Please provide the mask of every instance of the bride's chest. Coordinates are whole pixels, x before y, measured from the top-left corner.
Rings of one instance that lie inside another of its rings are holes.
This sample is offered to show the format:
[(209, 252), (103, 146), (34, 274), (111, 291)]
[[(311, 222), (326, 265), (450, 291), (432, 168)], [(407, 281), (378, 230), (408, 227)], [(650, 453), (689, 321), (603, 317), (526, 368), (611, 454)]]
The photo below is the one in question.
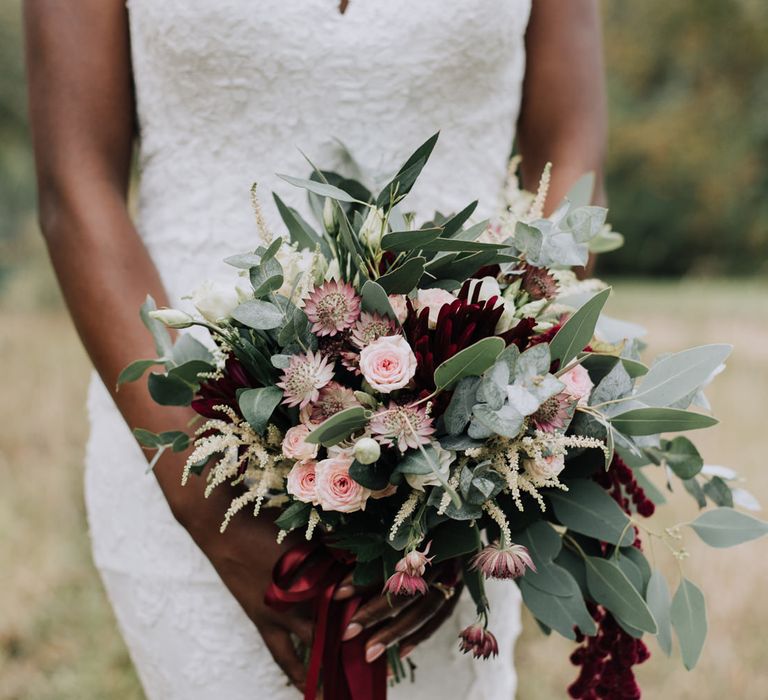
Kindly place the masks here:
[(132, 41), (140, 62), (161, 73), (169, 71), (175, 76), (194, 75), (196, 80), (206, 80), (206, 75), (222, 84), (244, 81), (251, 85), (278, 72), (286, 80), (293, 74), (304, 79), (330, 77), (356, 85), (361, 75), (366, 82), (396, 80), (399, 73), (448, 74), (471, 74), (498, 65), (509, 54), (519, 48), (527, 21), (530, 0), (350, 0), (343, 16), (338, 10), (339, 0), (138, 0), (127, 0), (131, 21)]

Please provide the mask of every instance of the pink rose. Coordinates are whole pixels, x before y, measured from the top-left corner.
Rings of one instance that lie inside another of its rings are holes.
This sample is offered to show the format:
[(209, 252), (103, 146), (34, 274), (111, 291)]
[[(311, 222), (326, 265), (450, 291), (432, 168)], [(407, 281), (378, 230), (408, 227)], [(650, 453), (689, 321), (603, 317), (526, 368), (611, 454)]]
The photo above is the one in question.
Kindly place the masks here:
[(457, 298), (455, 296), (443, 289), (435, 288), (433, 289), (423, 289), (418, 290), (416, 304), (418, 310), (420, 311), (424, 308), (429, 308), (428, 323), (430, 328), (435, 328), (440, 310), (444, 305), (453, 303)]
[(360, 369), (365, 379), (372, 388), (382, 393), (389, 393), (395, 390), (405, 387), (414, 375), (417, 367), (417, 360), (411, 348), (405, 338), (399, 335), (380, 337), (360, 352)]
[(407, 307), (405, 295), (399, 294), (391, 294), (388, 298), (391, 306), (400, 324), (405, 322), (407, 315)]
[(297, 462), (291, 469), (287, 477), (286, 491), (298, 500), (306, 503), (319, 504), (316, 485), (316, 469), (317, 463), (311, 460)]
[(559, 380), (565, 384), (565, 392), (577, 400), (579, 405), (586, 405), (591, 392), (594, 385), (587, 370), (581, 365), (577, 365), (559, 377)]
[(538, 481), (548, 481), (558, 476), (564, 468), (565, 464), (563, 455), (552, 455), (543, 458), (543, 462), (537, 462), (533, 459), (523, 459), (523, 466), (530, 477)]
[(349, 513), (365, 509), (366, 502), (371, 492), (352, 479), (348, 472), (353, 460), (350, 456), (324, 459), (316, 464), (316, 491), (319, 504), (324, 510)]
[(300, 460), (307, 460), (312, 459), (317, 456), (318, 449), (318, 445), (304, 442), (310, 431), (306, 425), (298, 425), (291, 428), (287, 431), (282, 444), (282, 450), (283, 454), (286, 458)]

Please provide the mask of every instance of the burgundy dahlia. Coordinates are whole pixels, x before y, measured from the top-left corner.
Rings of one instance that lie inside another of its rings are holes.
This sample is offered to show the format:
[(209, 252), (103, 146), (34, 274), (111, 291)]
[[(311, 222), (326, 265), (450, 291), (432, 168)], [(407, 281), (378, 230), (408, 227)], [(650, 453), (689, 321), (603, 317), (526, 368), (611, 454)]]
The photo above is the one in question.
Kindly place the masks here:
[(221, 378), (217, 379), (210, 379), (202, 382), (194, 400), (191, 404), (192, 408), (199, 414), (210, 419), (225, 417), (221, 412), (214, 410), (214, 406), (225, 405), (232, 409), (236, 414), (241, 415), (237, 399), (237, 390), (245, 388), (252, 388), (258, 385), (248, 373), (245, 368), (234, 355), (230, 355), (225, 362)]
[[(495, 336), (495, 329), (503, 310), (503, 305), (498, 304), (498, 297), (493, 297), (483, 302), (467, 300), (465, 291), (469, 285), (465, 284), (457, 300), (441, 307), (434, 329), (429, 328), (429, 308), (416, 310), (408, 300), (408, 314), (403, 326), (406, 337), (417, 358), (418, 366), (414, 379), (417, 387), (428, 392), (434, 389), (434, 371), (444, 361), (483, 338)], [(514, 343), (523, 350), (533, 332), (534, 320), (525, 318), (509, 331), (499, 335), (508, 345)]]

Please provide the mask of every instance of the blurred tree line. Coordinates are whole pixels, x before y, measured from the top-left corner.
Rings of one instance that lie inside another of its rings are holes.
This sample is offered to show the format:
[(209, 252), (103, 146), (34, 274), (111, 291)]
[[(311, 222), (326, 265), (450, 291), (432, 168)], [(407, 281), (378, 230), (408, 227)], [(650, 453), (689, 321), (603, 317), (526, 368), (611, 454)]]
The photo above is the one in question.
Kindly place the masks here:
[[(626, 235), (626, 247), (601, 259), (601, 274), (654, 275), (765, 273), (768, 269), (768, 109), (768, 3), (764, 0), (606, 0), (603, 5), (611, 126), (607, 178), (613, 227)], [(29, 141), (25, 120), (25, 102), (20, 25), (20, 0), (2, 0), (0, 7), (0, 252), (11, 250), (10, 243), (33, 220), (34, 184)]]

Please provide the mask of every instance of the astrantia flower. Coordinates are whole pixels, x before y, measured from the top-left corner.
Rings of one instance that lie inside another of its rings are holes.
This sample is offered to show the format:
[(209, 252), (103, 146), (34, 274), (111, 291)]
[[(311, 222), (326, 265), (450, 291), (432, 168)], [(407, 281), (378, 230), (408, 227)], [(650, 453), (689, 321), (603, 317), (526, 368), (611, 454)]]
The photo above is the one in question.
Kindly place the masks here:
[(309, 426), (318, 425), (328, 418), (343, 410), (360, 405), (352, 390), (332, 380), (321, 389), (316, 400), (303, 407), (300, 412), (300, 419), (304, 424)]
[(475, 658), (481, 658), (486, 659), (491, 656), (498, 656), (498, 644), (494, 635), (479, 624), (473, 624), (466, 628), (459, 634), (460, 644), (460, 650), (464, 653), (472, 653)]
[(522, 289), (527, 292), (530, 298), (534, 300), (546, 299), (551, 301), (557, 294), (558, 287), (555, 279), (546, 268), (542, 268), (526, 265), (524, 274), (522, 275), (521, 284)]
[(319, 390), (330, 382), (333, 376), (333, 365), (328, 363), (327, 358), (321, 354), (310, 351), (305, 354), (293, 355), (289, 366), (284, 370), (282, 381), (277, 383), (277, 387), (283, 388), (285, 397), (283, 403), (292, 406), (298, 405), (302, 408), (319, 398)]
[(423, 577), (427, 566), (431, 562), (433, 557), (427, 557), (431, 543), (428, 543), (423, 552), (413, 550), (400, 559), (395, 566), (395, 572), (387, 581), (384, 586), (384, 591), (396, 595), (404, 595), (425, 594), (428, 590), (428, 585)]
[(352, 331), (351, 338), (352, 344), (361, 349), (364, 348), (376, 340), (381, 337), (394, 335), (396, 332), (396, 327), (394, 322), (388, 318), (383, 317), (377, 313), (371, 314), (366, 312), (362, 312)]
[(419, 445), (429, 444), (431, 435), (435, 432), (432, 420), (427, 414), (426, 409), (422, 406), (400, 406), (391, 401), (389, 407), (380, 409), (371, 419), (369, 426), (376, 439), (383, 445), (392, 445), (395, 441), (401, 453), (409, 449), (418, 449)]
[(341, 331), (351, 328), (360, 314), (360, 299), (356, 294), (354, 288), (348, 283), (331, 280), (313, 289), (305, 301), (304, 310), (308, 318), (312, 323), (312, 332), (319, 336), (334, 335)]
[(514, 544), (501, 549), (496, 542), (487, 546), (473, 558), (472, 563), (473, 568), (481, 572), (486, 578), (507, 579), (514, 579), (524, 575), (526, 567), (531, 569), (535, 572), (536, 568), (526, 546)]
[(567, 427), (572, 417), (575, 404), (573, 398), (568, 394), (564, 392), (546, 399), (531, 417), (534, 425), (540, 430), (547, 432), (552, 432)]

